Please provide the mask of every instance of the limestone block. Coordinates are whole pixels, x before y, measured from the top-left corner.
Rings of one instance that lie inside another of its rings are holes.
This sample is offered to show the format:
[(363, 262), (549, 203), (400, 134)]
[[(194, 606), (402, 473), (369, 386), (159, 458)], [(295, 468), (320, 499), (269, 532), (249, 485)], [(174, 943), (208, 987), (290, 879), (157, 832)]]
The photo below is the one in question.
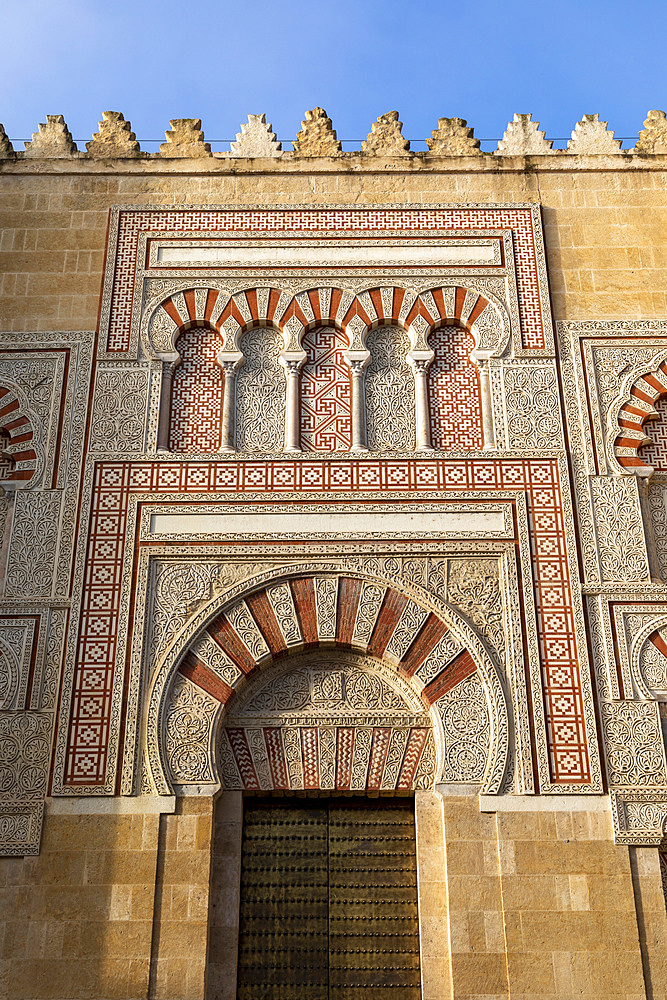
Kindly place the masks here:
[(5, 131), (4, 126), (0, 123), (0, 158), (8, 158), (14, 156), (14, 149)]
[(639, 134), (639, 139), (635, 146), (635, 151), (645, 153), (667, 153), (667, 117), (664, 111), (658, 110), (649, 110), (644, 124), (644, 128)]
[(277, 140), (271, 124), (267, 124), (265, 114), (249, 114), (247, 123), (241, 123), (241, 132), (236, 134), (237, 141), (231, 143), (230, 148), (232, 156), (255, 157), (277, 156), (281, 152), (282, 146)]
[(371, 131), (362, 145), (362, 152), (378, 155), (405, 155), (410, 147), (410, 143), (402, 136), (402, 124), (399, 120), (398, 111), (391, 111), (382, 115), (372, 124)]
[(39, 131), (33, 134), (32, 142), (26, 142), (24, 156), (29, 157), (58, 158), (69, 157), (77, 153), (77, 148), (74, 142), (62, 115), (46, 115), (47, 121), (39, 124)]
[(325, 110), (318, 107), (306, 112), (305, 119), (302, 123), (302, 130), (298, 132), (294, 146), (295, 152), (301, 156), (332, 156), (342, 152), (342, 147), (332, 126), (332, 121), (326, 114)]
[(105, 111), (99, 124), (99, 132), (93, 134), (92, 141), (86, 143), (88, 154), (96, 158), (104, 158), (137, 156), (140, 152), (140, 147), (135, 135), (131, 130), (131, 123), (125, 120), (121, 112)]
[(509, 123), (505, 132), (497, 147), (497, 152), (503, 155), (533, 155), (548, 154), (552, 150), (553, 142), (545, 139), (545, 132), (539, 130), (539, 122), (533, 122), (531, 114), (515, 114), (512, 122)]
[(567, 152), (580, 155), (597, 154), (615, 154), (621, 152), (621, 140), (615, 140), (613, 131), (607, 128), (608, 122), (599, 122), (599, 114), (584, 115), (581, 121), (577, 123), (567, 146)]
[(466, 120), (459, 118), (439, 118), (438, 123), (438, 129), (432, 132), (432, 139), (425, 139), (430, 153), (442, 155), (481, 155), (480, 141), (473, 137), (473, 129), (468, 127)]
[(200, 119), (178, 119), (170, 121), (171, 131), (165, 132), (166, 142), (160, 145), (159, 155), (167, 157), (202, 157), (211, 155), (210, 143), (205, 142)]

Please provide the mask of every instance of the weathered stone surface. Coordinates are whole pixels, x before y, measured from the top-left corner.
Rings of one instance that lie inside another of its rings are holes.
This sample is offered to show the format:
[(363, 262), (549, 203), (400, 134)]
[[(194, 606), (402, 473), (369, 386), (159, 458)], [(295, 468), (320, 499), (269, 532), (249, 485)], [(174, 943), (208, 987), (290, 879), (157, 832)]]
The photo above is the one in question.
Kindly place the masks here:
[(104, 158), (137, 156), (140, 152), (140, 147), (135, 135), (131, 129), (131, 123), (125, 120), (122, 113), (114, 111), (105, 111), (99, 124), (99, 130), (86, 145), (89, 155), (98, 158)]
[(621, 140), (615, 140), (613, 131), (607, 128), (608, 122), (599, 122), (599, 114), (584, 115), (581, 121), (577, 123), (567, 146), (567, 152), (575, 154), (615, 154), (621, 152)]
[(531, 114), (515, 114), (512, 123), (511, 121), (497, 147), (497, 153), (504, 155), (538, 155), (550, 153), (553, 145), (553, 141), (546, 140), (544, 131), (539, 131), (539, 122), (533, 122)]
[(165, 133), (166, 142), (160, 145), (159, 155), (169, 157), (202, 157), (211, 155), (210, 143), (205, 142), (200, 119), (177, 119), (170, 120), (171, 130)]
[(325, 110), (318, 107), (306, 112), (305, 119), (302, 123), (302, 130), (297, 133), (294, 149), (299, 156), (309, 157), (318, 156), (331, 156), (340, 153), (342, 149), (340, 141), (338, 141), (336, 132), (333, 128), (331, 119), (327, 116)]
[(237, 141), (231, 143), (230, 147), (232, 156), (255, 157), (277, 156), (281, 152), (282, 146), (277, 140), (271, 124), (267, 124), (265, 114), (249, 114), (247, 123), (241, 123), (241, 132), (237, 134)]
[(667, 117), (664, 111), (658, 110), (649, 110), (644, 124), (644, 128), (639, 134), (639, 139), (635, 146), (635, 151), (645, 153), (667, 153)]
[(46, 115), (47, 121), (39, 124), (39, 131), (33, 134), (33, 140), (25, 143), (25, 151), (24, 156), (29, 157), (59, 158), (74, 156), (77, 152), (77, 148), (69, 131), (62, 115)]
[(438, 123), (438, 129), (432, 132), (432, 139), (426, 138), (427, 145), (430, 153), (442, 155), (477, 155), (481, 154), (480, 141), (473, 136), (474, 130), (467, 126), (467, 121), (460, 118), (439, 118)]
[(5, 131), (4, 126), (0, 123), (0, 158), (7, 158), (15, 156), (13, 147)]
[(402, 136), (402, 124), (399, 120), (398, 111), (391, 111), (382, 115), (372, 124), (371, 131), (362, 145), (362, 152), (378, 155), (403, 155), (408, 152), (411, 143)]

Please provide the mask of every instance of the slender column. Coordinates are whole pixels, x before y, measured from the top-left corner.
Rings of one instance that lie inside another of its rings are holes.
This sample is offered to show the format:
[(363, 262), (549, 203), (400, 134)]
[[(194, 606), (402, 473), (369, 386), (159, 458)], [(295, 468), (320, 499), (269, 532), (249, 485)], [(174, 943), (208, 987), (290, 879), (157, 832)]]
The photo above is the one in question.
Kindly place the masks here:
[(157, 439), (157, 451), (168, 451), (171, 416), (173, 375), (176, 367), (180, 361), (179, 354), (162, 358), (162, 368)]
[(223, 400), (221, 420), (221, 451), (229, 452), (235, 450), (236, 379), (238, 369), (243, 359), (243, 355), (239, 352), (233, 351), (220, 351), (217, 355), (217, 361), (224, 373)]
[(479, 367), (483, 436), (484, 442), (483, 446), (484, 450), (493, 449), (496, 447), (491, 397), (488, 358), (480, 361)]
[(221, 446), (221, 451), (235, 451), (235, 413), (236, 391), (236, 374), (239, 362), (224, 361), (222, 365), (224, 372), (224, 385), (223, 396)]
[(301, 450), (300, 445), (300, 370), (306, 358), (305, 351), (303, 355), (285, 354), (281, 356), (280, 360), (286, 372), (286, 403), (284, 452), (297, 452)]
[(433, 352), (415, 352), (409, 355), (408, 359), (413, 369), (415, 381), (415, 412), (416, 434), (416, 450), (432, 450), (428, 388), (428, 372), (434, 356)]
[(490, 384), (489, 363), (490, 351), (472, 351), (471, 360), (477, 365), (480, 378), (481, 411), (483, 436), (483, 450), (496, 449), (495, 433)]
[(366, 351), (347, 352), (344, 357), (351, 371), (351, 428), (352, 434), (351, 451), (367, 451), (365, 399), (364, 388), (364, 370), (370, 359), (370, 354)]

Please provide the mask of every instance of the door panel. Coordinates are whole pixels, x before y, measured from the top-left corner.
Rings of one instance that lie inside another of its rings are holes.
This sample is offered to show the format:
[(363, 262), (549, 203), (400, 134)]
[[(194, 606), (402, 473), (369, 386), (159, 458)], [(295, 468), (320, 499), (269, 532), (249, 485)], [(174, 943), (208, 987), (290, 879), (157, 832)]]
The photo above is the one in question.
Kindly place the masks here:
[(259, 803), (245, 806), (243, 828), (239, 952), (237, 998), (241, 1000), (264, 997), (273, 1000), (328, 1000), (328, 901), (327, 808), (312, 805), (296, 807)]
[(247, 799), (244, 812), (238, 983), (237, 1000), (371, 1000), (380, 997), (392, 1000), (419, 1000), (421, 995), (418, 926), (414, 814), (412, 800), (321, 799), (280, 802)]
[(367, 999), (374, 995), (374, 987), (384, 987), (381, 995), (397, 1000), (417, 1000), (421, 996), (418, 928), (414, 814), (411, 802), (403, 806), (391, 808), (369, 803), (331, 807), (329, 814), (329, 1000)]

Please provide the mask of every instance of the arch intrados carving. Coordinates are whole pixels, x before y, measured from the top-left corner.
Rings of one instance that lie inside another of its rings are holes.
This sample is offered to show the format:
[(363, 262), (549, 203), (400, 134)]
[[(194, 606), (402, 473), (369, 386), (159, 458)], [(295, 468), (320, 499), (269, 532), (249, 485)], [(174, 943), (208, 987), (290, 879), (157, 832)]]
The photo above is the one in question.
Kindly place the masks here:
[(653, 441), (647, 432), (647, 425), (661, 418), (654, 405), (667, 397), (667, 358), (664, 358), (656, 367), (640, 375), (630, 374), (631, 384), (624, 387), (624, 391), (610, 410), (612, 426), (608, 439), (612, 444), (612, 452), (609, 456), (613, 463), (624, 472), (631, 473), (641, 477), (648, 477), (654, 472), (653, 467), (644, 461), (640, 454), (641, 448)]
[[(161, 794), (169, 794), (166, 764), (162, 742), (163, 720), (169, 689), (190, 646), (216, 618), (220, 618), (235, 605), (273, 584), (304, 578), (326, 577), (338, 581), (342, 576), (403, 593), (431, 616), (435, 616), (457, 639), (474, 664), (484, 688), (491, 728), (491, 749), (483, 782), (483, 789), (490, 792), (499, 790), (506, 771), (509, 749), (507, 705), (496, 667), (482, 640), (457, 612), (442, 601), (410, 582), (386, 577), (374, 573), (349, 569), (343, 566), (304, 565), (276, 568), (232, 586), (212, 600), (193, 617), (156, 670), (147, 701), (147, 745), (149, 765), (156, 790)], [(386, 662), (398, 672), (400, 664)], [(264, 662), (275, 661), (273, 655)], [(437, 699), (438, 695), (431, 704), (431, 712)], [(360, 647), (350, 646), (357, 653)], [(414, 684), (413, 674), (407, 677)]]
[(23, 393), (19, 387), (6, 381), (0, 384), (0, 429), (5, 437), (2, 452), (10, 461), (12, 465), (6, 478), (2, 479), (2, 487), (15, 490), (26, 488), (35, 484), (39, 479), (43, 469), (44, 457), (40, 446), (41, 434), (41, 423), (37, 415), (31, 411)]
[[(640, 661), (644, 647), (649, 640), (653, 641), (654, 635), (659, 634), (661, 630), (667, 628), (667, 614), (653, 616), (639, 628), (633, 636), (629, 659), (632, 681), (635, 686), (640, 697), (649, 700), (655, 700), (655, 693), (650, 689), (643, 676)], [(667, 656), (667, 652), (658, 646), (663, 655)]]

